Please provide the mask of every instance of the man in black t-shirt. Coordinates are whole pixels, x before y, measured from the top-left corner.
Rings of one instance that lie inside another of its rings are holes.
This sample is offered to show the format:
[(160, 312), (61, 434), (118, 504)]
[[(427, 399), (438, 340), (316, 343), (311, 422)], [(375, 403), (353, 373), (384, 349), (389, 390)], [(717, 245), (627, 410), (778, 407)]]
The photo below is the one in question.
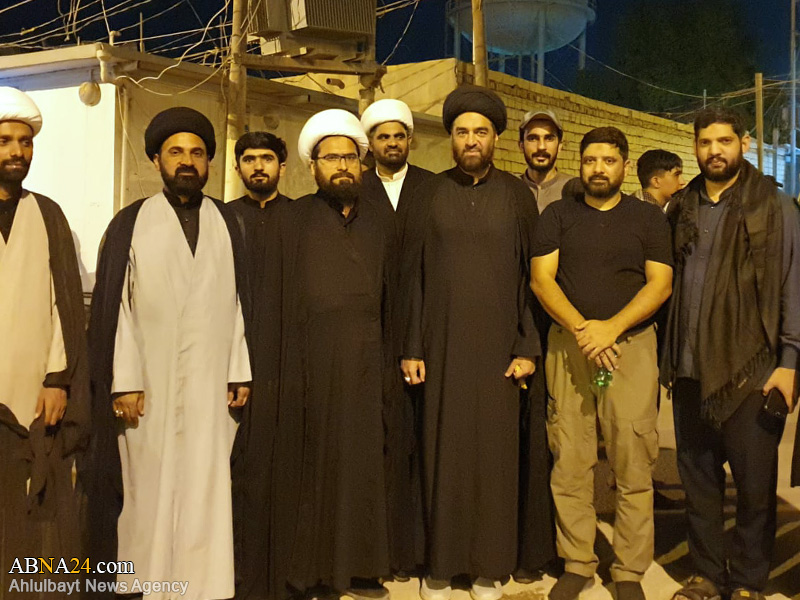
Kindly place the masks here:
[[(615, 560), (611, 568), (619, 600), (639, 600), (645, 598), (639, 582), (652, 561), (654, 536), (651, 469), (658, 452), (656, 428), (658, 376), (653, 316), (670, 294), (672, 278), (672, 257), (668, 224), (660, 209), (619, 192), (629, 168), (627, 139), (619, 129), (607, 127), (589, 131), (581, 142), (581, 181), (585, 192), (576, 198), (551, 204), (542, 214), (532, 249), (532, 289), (555, 322), (549, 333), (546, 372), (549, 397), (548, 434), (554, 461), (551, 483), (556, 509), (558, 554), (566, 561), (566, 571), (549, 594), (552, 600), (573, 600), (593, 577), (599, 560), (592, 550), (596, 530), (591, 471), (597, 461), (595, 423), (598, 416), (617, 483), (617, 512), (614, 528)], [(613, 382), (604, 386), (601, 368), (613, 372)]]

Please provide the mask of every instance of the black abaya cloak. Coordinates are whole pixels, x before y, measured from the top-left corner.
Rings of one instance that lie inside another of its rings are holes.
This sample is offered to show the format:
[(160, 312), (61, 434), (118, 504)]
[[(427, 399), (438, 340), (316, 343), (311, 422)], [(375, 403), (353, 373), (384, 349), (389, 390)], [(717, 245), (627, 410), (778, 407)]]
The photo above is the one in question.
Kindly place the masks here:
[[(531, 518), (531, 494), (544, 500), (536, 507), (538, 528), (534, 541), (523, 527), (525, 547), (538, 555), (524, 557), (523, 564), (547, 562), (553, 554), (552, 525), (547, 482), (547, 451), (544, 442), (545, 419), (543, 398), (534, 398), (528, 411), (528, 399), (504, 373), (514, 356), (536, 359), (538, 377), (542, 377), (541, 346), (532, 316), (528, 256), (537, 214), (535, 200), (521, 180), (493, 168), (477, 185), (457, 167), (439, 175), (420, 188), (417, 219), (406, 221), (402, 267), (402, 293), (408, 301), (407, 332), (402, 355), (425, 360), (426, 372), (423, 424), (423, 481), (427, 534), (427, 567), (432, 578), (449, 579), (458, 573), (500, 579), (514, 571), (518, 562), (519, 502), (526, 520)], [(520, 415), (528, 417), (525, 434), (532, 445), (523, 454), (529, 462), (520, 468)], [(534, 377), (530, 387), (542, 394), (543, 385)], [(528, 488), (519, 493), (519, 479)]]
[(276, 598), (287, 597), (291, 588), (302, 590), (321, 584), (342, 590), (349, 586), (351, 577), (380, 577), (389, 573), (384, 465), (383, 397), (385, 320), (388, 301), (386, 294), (387, 243), (376, 213), (370, 205), (359, 201), (345, 219), (337, 202), (318, 193), (292, 202), (291, 217), (284, 230), (284, 306), (280, 397), (273, 469), (270, 567)]

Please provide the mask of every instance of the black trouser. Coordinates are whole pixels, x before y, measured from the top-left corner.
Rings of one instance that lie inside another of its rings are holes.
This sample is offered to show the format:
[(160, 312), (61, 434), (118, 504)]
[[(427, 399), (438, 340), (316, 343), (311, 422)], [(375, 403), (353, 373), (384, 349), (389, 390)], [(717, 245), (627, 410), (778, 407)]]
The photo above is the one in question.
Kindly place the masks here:
[[(700, 386), (698, 380), (678, 379), (674, 391), (674, 410), (679, 473), (685, 489), (689, 532), (689, 550), (698, 572), (719, 586), (742, 587), (758, 591), (763, 590), (767, 583), (776, 529), (776, 501), (778, 449), (783, 426), (759, 412), (764, 401), (760, 389), (753, 391), (718, 431), (700, 418)], [(723, 505), (725, 490), (725, 472), (722, 465), (727, 461), (730, 465), (737, 493), (736, 520), (733, 544), (726, 566)]]

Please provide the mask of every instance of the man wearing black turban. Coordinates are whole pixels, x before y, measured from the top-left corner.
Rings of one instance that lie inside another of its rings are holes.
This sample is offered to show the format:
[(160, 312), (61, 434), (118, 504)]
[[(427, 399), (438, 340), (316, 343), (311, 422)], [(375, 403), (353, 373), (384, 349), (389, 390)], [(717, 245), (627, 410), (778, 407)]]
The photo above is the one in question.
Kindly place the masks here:
[[(206, 117), (192, 109), (182, 107), (165, 110), (154, 118), (145, 132), (146, 151), (163, 178), (164, 191), (122, 209), (109, 226), (100, 252), (89, 332), (92, 369), (95, 480), (91, 490), (93, 560), (131, 561), (136, 574), (117, 574), (118, 593), (137, 593), (136, 580), (188, 582), (188, 599), (228, 598), (234, 595), (230, 456), (238, 411), (248, 399), (251, 370), (245, 331), (249, 308), (241, 233), (233, 210), (202, 193), (215, 147), (214, 128)], [(175, 595), (167, 591), (152, 596), (164, 600)]]
[[(554, 550), (548, 488), (540, 340), (533, 321), (527, 257), (538, 213), (535, 199), (519, 179), (492, 166), (495, 145), (507, 122), (505, 106), (495, 92), (466, 85), (452, 92), (444, 102), (443, 123), (450, 135), (455, 166), (422, 184), (414, 197), (426, 199), (415, 206), (404, 233), (400, 297), (407, 298), (403, 326), (402, 371), (411, 386), (425, 382), (422, 424), (423, 487), (428, 540), (426, 574), (420, 592), (423, 600), (447, 600), (451, 594), (450, 579), (463, 573), (473, 577), (471, 595), (474, 600), (500, 600), (500, 582), (518, 567), (518, 524), (524, 515), (518, 510), (520, 483), (535, 503), (524, 506), (538, 520), (537, 536), (524, 558), (526, 567), (539, 568), (553, 557)], [(524, 431), (531, 463), (520, 470), (520, 410), (526, 423), (530, 413), (530, 428)]]

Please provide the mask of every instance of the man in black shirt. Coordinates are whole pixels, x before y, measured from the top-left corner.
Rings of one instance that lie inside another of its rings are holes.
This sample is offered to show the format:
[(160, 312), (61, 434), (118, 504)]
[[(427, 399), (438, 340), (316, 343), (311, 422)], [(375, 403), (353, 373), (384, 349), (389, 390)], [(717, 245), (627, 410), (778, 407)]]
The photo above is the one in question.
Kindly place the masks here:
[(254, 360), (253, 399), (244, 409), (232, 455), (232, 473), (234, 496), (234, 528), (237, 577), (237, 595), (244, 597), (267, 595), (268, 577), (267, 560), (270, 532), (269, 527), (272, 455), (277, 415), (281, 348), (282, 245), (283, 221), (291, 200), (278, 192), (278, 184), (286, 169), (287, 149), (284, 141), (271, 133), (257, 131), (244, 134), (235, 145), (236, 170), (247, 190), (246, 194), (228, 205), (234, 210), (243, 226), (249, 286), (256, 300), (252, 307), (253, 354)]
[[(597, 460), (595, 423), (598, 417), (618, 487), (614, 539), (615, 560), (611, 568), (619, 600), (638, 600), (645, 597), (639, 582), (652, 561), (654, 533), (651, 469), (658, 451), (656, 428), (658, 383), (655, 334), (652, 317), (671, 293), (672, 259), (667, 221), (659, 209), (619, 192), (629, 168), (627, 139), (616, 127), (591, 130), (581, 141), (581, 181), (585, 192), (576, 198), (553, 203), (542, 214), (532, 250), (532, 288), (555, 323), (550, 331), (545, 371), (550, 400), (548, 411), (548, 434), (554, 461), (551, 483), (557, 514), (557, 544), (559, 555), (566, 560), (566, 571), (549, 594), (552, 600), (573, 600), (593, 577), (599, 560), (592, 550), (596, 529), (591, 472)], [(600, 368), (614, 373), (611, 385)]]
[[(776, 400), (790, 410), (796, 398), (795, 382), (800, 339), (800, 227), (796, 204), (743, 158), (751, 141), (738, 114), (722, 109), (702, 111), (694, 121), (695, 151), (701, 172), (675, 200), (669, 210), (676, 260), (676, 273), (661, 368), (662, 381), (673, 389), (679, 472), (686, 491), (690, 554), (697, 572), (674, 598), (712, 598), (728, 587), (734, 600), (763, 598), (775, 536), (778, 449), (783, 423), (762, 412), (765, 396), (771, 391), (779, 392)], [(736, 488), (737, 508), (734, 542), (730, 555), (725, 550), (723, 507), (725, 496), (725, 461), (730, 466)]]

